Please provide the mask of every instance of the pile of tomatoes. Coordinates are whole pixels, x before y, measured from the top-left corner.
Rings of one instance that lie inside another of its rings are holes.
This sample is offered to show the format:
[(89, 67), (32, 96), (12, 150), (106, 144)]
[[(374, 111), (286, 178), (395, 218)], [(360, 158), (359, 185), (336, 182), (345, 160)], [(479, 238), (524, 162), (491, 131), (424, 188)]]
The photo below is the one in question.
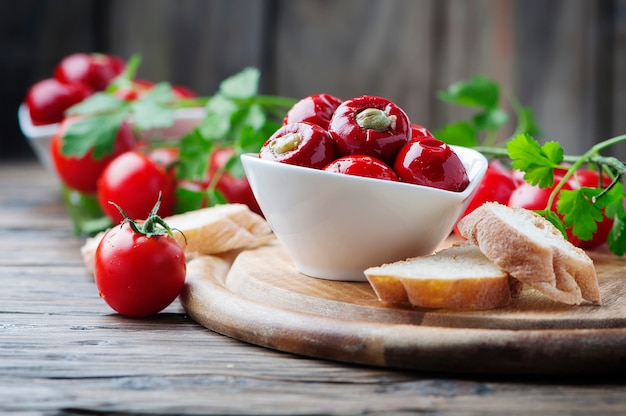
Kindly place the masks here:
[[(66, 110), (98, 92), (106, 90), (116, 78), (124, 72), (127, 65), (123, 59), (109, 54), (77, 53), (64, 57), (53, 70), (53, 76), (33, 84), (26, 93), (25, 104), (34, 125), (60, 124), (51, 140), (50, 149), (51, 160), (58, 176), (67, 188), (96, 200), (101, 212), (114, 223), (118, 223), (124, 219), (119, 211), (110, 201), (122, 207), (130, 218), (145, 219), (160, 194), (161, 200), (158, 215), (167, 216), (176, 212), (176, 188), (181, 187), (197, 191), (205, 190), (219, 171), (219, 180), (212, 184), (227, 202), (248, 204), (254, 212), (261, 213), (246, 179), (223, 172), (224, 166), (233, 155), (233, 150), (229, 148), (216, 148), (209, 157), (207, 177), (201, 181), (178, 181), (175, 168), (179, 152), (178, 147), (156, 147), (142, 140), (142, 137), (129, 122), (123, 122), (117, 132), (112, 153), (96, 158), (91, 150), (81, 157), (65, 155), (63, 151), (63, 138), (70, 126), (81, 119), (77, 116), (67, 116)], [(132, 79), (132, 81), (114, 89), (112, 93), (116, 98), (129, 102), (140, 98), (154, 87), (155, 83), (146, 80)], [(193, 99), (197, 94), (183, 85), (172, 85), (172, 91), (176, 100)]]
[(70, 107), (80, 102), (96, 92), (104, 90), (113, 79), (124, 71), (126, 65), (124, 60), (113, 55), (101, 54), (76, 53), (67, 56), (58, 63), (53, 72), (53, 76), (39, 81), (32, 85), (27, 92), (25, 99), (33, 125), (44, 125), (57, 123), (63, 121), (65, 111)]
[[(525, 181), (521, 172), (510, 169), (497, 161), (491, 161), (488, 167), (486, 173), (473, 198), (470, 202), (462, 216), (467, 215), (485, 202), (492, 201), (511, 206), (525, 208), (531, 210), (545, 210), (548, 205), (550, 197), (557, 184), (564, 176), (566, 169), (561, 170), (555, 169), (554, 173), (554, 185), (544, 188), (530, 184)], [(600, 188), (605, 187), (611, 183), (611, 179), (606, 175), (601, 178), (597, 170), (591, 170), (584, 169), (578, 171), (563, 184), (560, 190), (572, 190), (584, 187), (593, 188)], [(573, 234), (571, 228), (566, 230), (568, 240), (573, 244), (582, 248), (589, 249), (604, 244), (613, 225), (613, 219), (605, 216), (597, 225), (597, 229), (590, 240), (581, 240)], [(558, 194), (552, 203), (551, 210), (557, 213)]]
[(386, 98), (366, 95), (343, 101), (329, 94), (317, 94), (300, 99), (287, 113), (281, 126), (265, 143), (259, 153), (259, 158), (337, 173), (422, 185), (457, 192), (463, 191), (469, 183), (466, 170), (458, 156), (451, 147), (436, 138), (424, 127), (410, 122), (405, 112), (397, 105)]

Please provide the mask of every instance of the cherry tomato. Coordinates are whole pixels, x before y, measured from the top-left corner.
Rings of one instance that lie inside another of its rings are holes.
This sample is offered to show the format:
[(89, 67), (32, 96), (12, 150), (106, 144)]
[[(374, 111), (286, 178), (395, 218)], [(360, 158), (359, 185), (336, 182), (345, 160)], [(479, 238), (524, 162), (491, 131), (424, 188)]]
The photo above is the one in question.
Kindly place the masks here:
[(70, 107), (82, 101), (93, 93), (92, 89), (80, 84), (65, 84), (53, 78), (49, 78), (40, 81), (31, 86), (28, 91), (25, 99), (33, 125), (43, 125), (61, 122), (64, 118), (65, 111)]
[(62, 139), (70, 124), (79, 119), (75, 117), (65, 118), (58, 130), (51, 140), (50, 147), (51, 158), (56, 171), (59, 176), (64, 183), (71, 188), (86, 194), (92, 194), (96, 192), (98, 178), (109, 163), (117, 156), (135, 147), (135, 139), (131, 128), (127, 123), (123, 123), (118, 131), (115, 141), (113, 153), (98, 159), (94, 159), (92, 150), (81, 157), (67, 156), (62, 153)]
[(359, 176), (392, 181), (399, 181), (399, 178), (392, 168), (377, 158), (365, 155), (351, 155), (342, 157), (332, 162), (323, 169), (328, 172)]
[(235, 151), (231, 148), (220, 148), (212, 151), (209, 163), (208, 179), (204, 186), (207, 186), (216, 174), (220, 174), (217, 184), (215, 189), (219, 191), (229, 203), (240, 203), (245, 204), (254, 212), (262, 216), (261, 210), (252, 191), (246, 176), (238, 177), (234, 176), (227, 171), (224, 171), (224, 167), (233, 155)]
[(488, 166), (487, 170), (475, 194), (462, 215), (462, 217), (468, 214), (486, 202), (498, 202), (502, 204), (507, 204), (511, 195), (517, 186), (512, 177), (508, 174), (492, 166)]
[(175, 179), (174, 172), (158, 164), (147, 155), (137, 151), (129, 151), (115, 158), (102, 173), (98, 181), (97, 192), (98, 202), (103, 212), (116, 223), (123, 221), (123, 216), (115, 206), (110, 204), (110, 201), (118, 205), (126, 212), (128, 216), (134, 218), (145, 219), (150, 212), (155, 201), (161, 193), (162, 197), (158, 213), (161, 217), (173, 214), (175, 195)]
[(172, 88), (175, 98), (180, 99), (193, 98), (197, 97), (197, 95), (194, 91), (187, 87), (180, 85), (172, 85)]
[(458, 192), (462, 191), (469, 185), (469, 179), (465, 168), (458, 156), (446, 143), (434, 138), (427, 138), (419, 140), (412, 141), (404, 145), (398, 154), (394, 164), (394, 169), (402, 181), (414, 184), (433, 187), (446, 190)]
[(312, 168), (321, 169), (337, 157), (335, 147), (332, 139), (327, 131), (318, 125), (307, 123), (294, 123), (282, 126), (264, 143), (259, 153), (261, 159), (269, 160)]
[[(611, 182), (611, 178), (604, 173), (600, 182), (600, 175), (597, 170), (579, 170), (568, 180), (568, 184), (575, 189), (582, 187), (598, 188), (608, 186)], [(606, 243), (609, 234), (613, 226), (614, 222), (613, 218), (610, 218), (603, 215), (603, 219), (597, 223), (597, 229), (590, 240), (581, 240), (578, 246), (582, 248), (590, 249)]]
[(342, 100), (334, 96), (327, 94), (317, 94), (303, 98), (294, 104), (284, 117), (283, 121), (283, 125), (299, 122), (306, 122), (318, 125), (327, 130), (331, 118), (335, 110), (342, 102)]
[(402, 109), (388, 99), (375, 96), (361, 96), (343, 102), (335, 111), (330, 121), (328, 130), (335, 143), (337, 149), (340, 156), (356, 154), (367, 155), (377, 158), (388, 164), (392, 164), (398, 152), (411, 138), (411, 129), (408, 117)]
[(54, 70), (54, 77), (60, 81), (67, 84), (82, 84), (88, 87), (94, 91), (103, 91), (113, 79), (124, 71), (126, 64), (124, 60), (113, 55), (93, 53), (74, 53), (63, 58)]
[(95, 282), (101, 298), (113, 309), (123, 315), (134, 317), (144, 317), (158, 313), (172, 303), (180, 293), (184, 285), (186, 272), (186, 260), (183, 250), (169, 233), (155, 233), (155, 229), (148, 230), (149, 224), (156, 220), (151, 216), (151, 222), (147, 221), (142, 225), (125, 221), (122, 225), (111, 228), (103, 237), (96, 250), (94, 266)]
[[(508, 203), (511, 193), (517, 188), (517, 184), (512, 177), (510, 173), (499, 166), (493, 166), (490, 164), (480, 184), (477, 189), (475, 194), (460, 217), (461, 218), (467, 215), (486, 202), (498, 202), (505, 205)], [(457, 235), (461, 235), (456, 226), (454, 230)]]

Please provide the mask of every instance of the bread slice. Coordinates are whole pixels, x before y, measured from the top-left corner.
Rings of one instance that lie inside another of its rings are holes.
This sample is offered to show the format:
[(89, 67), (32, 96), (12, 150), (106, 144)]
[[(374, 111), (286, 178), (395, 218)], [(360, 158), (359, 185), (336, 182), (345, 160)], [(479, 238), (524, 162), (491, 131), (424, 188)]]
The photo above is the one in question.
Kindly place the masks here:
[[(257, 244), (266, 237), (271, 237), (271, 230), (264, 218), (250, 210), (246, 204), (225, 204), (162, 218), (172, 228), (178, 230), (174, 232), (174, 237), (184, 250), (187, 258), (228, 252)], [(104, 235), (103, 231), (95, 236), (87, 239), (81, 250), (82, 257), (87, 269), (93, 272), (94, 257), (98, 245)]]
[(364, 273), (380, 300), (395, 303), (407, 301), (416, 306), (431, 308), (447, 308), (480, 310), (501, 307), (509, 303), (512, 296), (511, 282), (508, 273), (485, 257), (476, 244), (464, 242), (439, 251), (429, 256), (417, 257), (366, 269)]
[(184, 250), (187, 256), (203, 255), (220, 253), (253, 245), (260, 237), (271, 234), (271, 230), (264, 218), (253, 212), (244, 204), (224, 204), (188, 212), (164, 218), (165, 222), (172, 228), (182, 232), (175, 232), (174, 236)]
[(568, 304), (581, 304), (584, 299), (596, 304), (601, 304), (599, 288), (595, 268), (591, 259), (582, 249), (576, 247), (564, 238), (560, 231), (544, 218), (527, 209), (510, 207), (497, 203), (486, 203), (462, 219), (457, 225), (459, 232), (466, 238), (477, 245), (487, 258), (494, 262), (520, 281), (538, 290), (556, 301)]

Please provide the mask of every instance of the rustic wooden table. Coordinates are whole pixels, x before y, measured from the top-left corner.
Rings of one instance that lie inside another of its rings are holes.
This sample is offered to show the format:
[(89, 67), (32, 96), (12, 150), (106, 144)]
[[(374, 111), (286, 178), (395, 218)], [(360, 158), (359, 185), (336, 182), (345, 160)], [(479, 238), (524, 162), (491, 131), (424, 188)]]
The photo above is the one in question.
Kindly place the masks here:
[(78, 252), (83, 240), (72, 235), (70, 223), (62, 205), (55, 178), (34, 161), (4, 162), (0, 167), (0, 413), (69, 415), (74, 414), (397, 414), (421, 413), (434, 414), (600, 414), (624, 414), (626, 410), (626, 382), (602, 377), (533, 378), (505, 377), (453, 376), (362, 367), (306, 358), (257, 347), (213, 333), (192, 321), (177, 302), (157, 316), (147, 319), (127, 319), (113, 313), (98, 296), (92, 279), (86, 272)]

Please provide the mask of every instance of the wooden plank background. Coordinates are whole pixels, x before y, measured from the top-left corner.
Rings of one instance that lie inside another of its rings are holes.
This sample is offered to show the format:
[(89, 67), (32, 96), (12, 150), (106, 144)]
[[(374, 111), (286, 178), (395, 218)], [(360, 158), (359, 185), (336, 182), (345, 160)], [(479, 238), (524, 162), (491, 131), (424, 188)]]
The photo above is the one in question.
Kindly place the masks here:
[[(0, 2), (0, 120), (4, 129), (0, 136), (0, 159), (31, 154), (17, 126), (16, 110), (29, 85), (50, 74), (55, 64), (65, 55), (77, 51), (104, 51), (128, 58), (133, 52), (143, 55), (139, 76), (151, 80), (184, 84), (207, 96), (214, 92), (220, 80), (250, 65), (262, 69), (263, 92), (298, 97), (322, 91), (345, 98), (363, 94), (377, 94), (390, 98), (405, 109), (413, 121), (434, 128), (468, 115), (466, 111), (438, 101), (434, 95), (451, 83), (480, 73), (496, 79), (507, 93), (515, 93), (523, 103), (532, 107), (543, 130), (541, 140), (559, 140), (571, 155), (582, 152), (595, 142), (626, 131), (626, 0), (208, 0), (155, 0), (148, 2), (133, 0), (22, 0), (18, 2)], [(616, 151), (617, 156), (626, 154), (626, 145)]]

